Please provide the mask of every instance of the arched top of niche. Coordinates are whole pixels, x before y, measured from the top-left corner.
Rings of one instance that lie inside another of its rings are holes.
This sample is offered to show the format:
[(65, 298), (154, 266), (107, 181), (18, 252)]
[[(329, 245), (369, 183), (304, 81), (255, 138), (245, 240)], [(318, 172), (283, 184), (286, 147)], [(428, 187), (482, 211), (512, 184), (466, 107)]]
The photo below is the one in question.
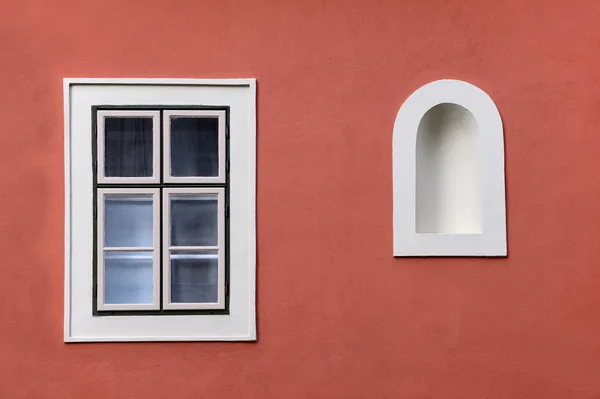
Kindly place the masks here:
[[(393, 135), (393, 176), (394, 214), (393, 218), (394, 238), (394, 256), (506, 256), (506, 234), (503, 125), (498, 109), (489, 95), (479, 88), (467, 82), (456, 80), (439, 80), (422, 86), (409, 96), (400, 108), (395, 121)], [(481, 228), (468, 233), (440, 232), (417, 232), (416, 214), (417, 204), (417, 142), (420, 124), (427, 112), (441, 104), (451, 104), (463, 108), (471, 114), (476, 121), (478, 138), (471, 151), (477, 151), (480, 196), (482, 212)]]
[(494, 136), (500, 139), (503, 144), (503, 130), (502, 121), (498, 110), (494, 102), (488, 94), (472, 84), (458, 80), (439, 80), (424, 85), (411, 94), (401, 107), (397, 115), (394, 127), (394, 141), (407, 142), (411, 140), (416, 140), (417, 128), (426, 112), (437, 105), (445, 103), (455, 104), (465, 108), (476, 118), (481, 132), (490, 132), (486, 135)]

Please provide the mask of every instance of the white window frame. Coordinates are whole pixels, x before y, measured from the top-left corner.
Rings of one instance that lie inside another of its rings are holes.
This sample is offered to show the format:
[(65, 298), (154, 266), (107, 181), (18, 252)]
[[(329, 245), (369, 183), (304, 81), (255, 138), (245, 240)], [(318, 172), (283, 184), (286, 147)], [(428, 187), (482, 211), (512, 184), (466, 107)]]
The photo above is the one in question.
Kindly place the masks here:
[[(97, 310), (155, 310), (160, 308), (160, 260), (159, 256), (160, 230), (157, 226), (159, 222), (160, 209), (159, 198), (159, 189), (151, 188), (102, 188), (98, 190), (97, 202), (98, 200), (97, 211)], [(153, 243), (152, 247), (104, 247), (104, 220), (105, 198), (108, 195), (126, 195), (128, 194), (146, 194), (152, 196), (153, 212)], [(105, 304), (104, 297), (105, 291), (104, 278), (105, 274), (104, 253), (107, 252), (152, 252), (153, 264), (153, 304)]]
[[(223, 309), (225, 305), (225, 214), (225, 189), (221, 187), (215, 188), (174, 188), (171, 187), (163, 189), (163, 294), (163, 308), (168, 310), (179, 309)], [(172, 246), (170, 242), (171, 235), (170, 234), (170, 194), (217, 194), (218, 208), (218, 227), (217, 246)], [(216, 250), (218, 255), (218, 294), (216, 303), (175, 303), (171, 302), (171, 271), (170, 250), (184, 251), (201, 251)]]
[[(165, 183), (191, 183), (195, 184), (218, 183), (226, 183), (225, 170), (226, 148), (225, 133), (226, 125), (225, 120), (226, 116), (225, 111), (217, 110), (164, 110), (163, 115), (164, 149), (163, 148), (164, 168), (164, 179)], [(171, 175), (171, 126), (170, 121), (172, 116), (179, 117), (191, 117), (214, 118), (218, 118), (218, 176), (214, 177), (195, 177), (191, 176), (179, 177)]]
[[(409, 256), (507, 256), (506, 229), (503, 126), (500, 114), (494, 102), (488, 94), (472, 84), (457, 80), (439, 80), (425, 85), (416, 90), (402, 105), (396, 117), (393, 133), (393, 255), (398, 257)], [(479, 145), (481, 164), (481, 187), (483, 219), (483, 232), (472, 234), (416, 234), (416, 146), (419, 125), (425, 114), (432, 108), (443, 103), (457, 104), (470, 112), (478, 123)]]
[[(97, 112), (98, 136), (98, 162), (97, 177), (98, 183), (126, 183), (131, 184), (142, 183), (158, 183), (160, 179), (160, 111), (116, 110), (103, 110)], [(153, 170), (152, 176), (146, 177), (109, 177), (105, 176), (105, 130), (104, 126), (106, 117), (132, 118), (149, 117), (153, 120), (152, 142), (153, 156), (152, 164)]]
[[(256, 341), (256, 233), (255, 229), (256, 189), (256, 83), (254, 79), (64, 79), (65, 145), (65, 299), (64, 342), (170, 341)], [(93, 252), (97, 250), (93, 244), (92, 106), (149, 106), (157, 104), (173, 107), (187, 106), (229, 107), (229, 145), (230, 162), (229, 177), (229, 245), (227, 249), (229, 258), (229, 314), (211, 314), (93, 316)]]

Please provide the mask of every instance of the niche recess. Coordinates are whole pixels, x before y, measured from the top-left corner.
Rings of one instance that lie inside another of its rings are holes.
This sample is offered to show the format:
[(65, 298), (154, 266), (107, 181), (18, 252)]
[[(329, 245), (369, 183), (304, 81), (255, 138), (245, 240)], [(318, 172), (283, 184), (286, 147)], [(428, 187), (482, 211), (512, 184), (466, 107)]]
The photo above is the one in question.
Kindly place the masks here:
[(394, 215), (394, 256), (506, 256), (506, 240), (503, 127), (499, 113), (492, 99), (483, 91), (468, 83), (455, 80), (440, 80), (421, 87), (410, 96), (402, 106), (396, 118), (393, 137)]

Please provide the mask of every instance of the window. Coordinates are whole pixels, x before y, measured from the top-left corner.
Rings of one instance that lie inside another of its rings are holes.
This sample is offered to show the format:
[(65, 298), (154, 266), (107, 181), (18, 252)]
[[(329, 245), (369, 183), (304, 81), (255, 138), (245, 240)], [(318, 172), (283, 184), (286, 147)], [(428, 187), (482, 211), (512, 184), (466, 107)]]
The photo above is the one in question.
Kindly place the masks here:
[(394, 127), (393, 140), (394, 256), (506, 256), (506, 238), (503, 131), (501, 117), (492, 99), (483, 91), (468, 83), (455, 80), (440, 80), (421, 87), (408, 98), (399, 110)]
[(65, 161), (66, 195), (65, 232), (65, 342), (121, 341), (169, 341), (254, 340), (256, 336), (255, 305), (255, 81), (248, 79), (216, 80), (176, 79), (65, 79)]
[(96, 144), (94, 165), (95, 179), (94, 221), (96, 228), (97, 253), (94, 264), (94, 315), (108, 315), (180, 314), (184, 311), (207, 312), (211, 314), (227, 312), (227, 264), (226, 233), (228, 179), (227, 136), (226, 130), (227, 108), (170, 109), (142, 106), (135, 110), (95, 106), (94, 140)]

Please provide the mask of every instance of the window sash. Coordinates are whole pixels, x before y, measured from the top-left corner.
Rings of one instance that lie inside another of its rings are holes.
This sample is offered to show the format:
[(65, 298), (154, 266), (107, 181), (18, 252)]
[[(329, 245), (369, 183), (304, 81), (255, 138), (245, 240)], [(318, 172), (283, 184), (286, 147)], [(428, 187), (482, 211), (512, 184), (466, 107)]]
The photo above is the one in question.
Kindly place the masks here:
[[(164, 183), (181, 183), (204, 184), (226, 183), (226, 112), (222, 110), (163, 110), (163, 134), (164, 146), (163, 151)], [(171, 175), (171, 116), (180, 117), (195, 117), (218, 118), (218, 176), (213, 177), (201, 176), (189, 176), (183, 177)]]
[[(160, 111), (124, 110), (100, 110), (96, 112), (97, 118), (97, 182), (101, 184), (133, 184), (156, 183), (160, 183)], [(105, 176), (105, 118), (110, 117), (130, 118), (149, 117), (153, 119), (152, 134), (152, 148), (153, 152), (152, 157), (152, 176), (146, 177), (123, 177)]]
[[(171, 309), (186, 310), (209, 309), (225, 309), (225, 303), (225, 192), (225, 188), (193, 187), (195, 188), (163, 188), (163, 195), (163, 274), (163, 309), (167, 310)], [(217, 219), (217, 246), (176, 246), (170, 245), (171, 224), (170, 203), (171, 194), (217, 194)], [(171, 302), (171, 266), (170, 257), (171, 251), (185, 252), (206, 251), (216, 251), (218, 261), (217, 265), (218, 283), (217, 302), (205, 303), (175, 303)]]
[[(160, 309), (160, 259), (159, 255), (160, 251), (159, 245), (160, 241), (160, 218), (159, 189), (155, 188), (102, 188), (97, 190), (97, 269), (96, 273), (97, 279), (97, 290), (96, 294), (97, 304), (97, 310), (156, 310)], [(105, 197), (111, 195), (140, 195), (138, 194), (152, 195), (153, 221), (153, 243), (152, 247), (104, 247), (105, 221), (104, 213), (105, 205)], [(153, 300), (151, 304), (105, 304), (105, 252), (152, 252)]]

